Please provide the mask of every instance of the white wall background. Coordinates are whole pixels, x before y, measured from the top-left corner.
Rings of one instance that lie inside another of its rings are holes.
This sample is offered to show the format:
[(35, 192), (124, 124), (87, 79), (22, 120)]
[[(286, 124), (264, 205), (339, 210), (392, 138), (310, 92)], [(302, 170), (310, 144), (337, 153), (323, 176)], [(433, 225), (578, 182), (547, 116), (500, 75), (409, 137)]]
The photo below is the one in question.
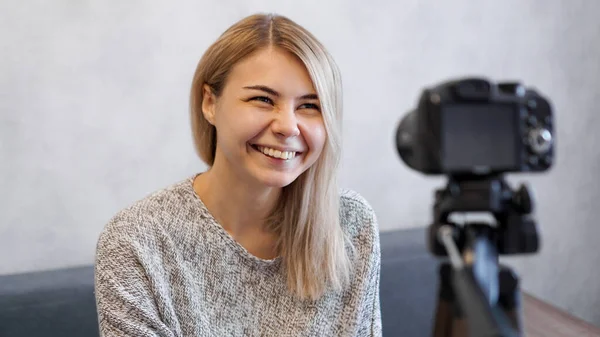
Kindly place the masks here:
[(414, 105), (422, 88), (450, 77), (472, 75), (524, 81), (553, 99), (558, 129), (558, 163), (549, 174), (534, 177), (516, 176), (513, 181), (528, 179), (536, 194), (544, 250), (536, 256), (506, 259), (521, 273), (524, 289), (600, 326), (600, 224), (600, 183), (596, 175), (600, 171), (598, 106), (600, 79), (600, 2), (578, 0), (444, 1), (419, 0), (387, 1), (180, 1), (79, 1), (3, 0), (0, 9), (0, 274), (91, 264), (98, 234), (113, 213), (147, 194), (206, 168), (194, 155), (188, 121), (188, 95), (192, 74), (202, 53), (223, 30), (242, 17), (258, 11), (274, 11), (288, 16), (315, 33), (328, 47), (343, 70), (345, 89), (345, 144), (342, 184), (361, 192), (377, 211), (382, 231), (429, 225), (433, 189), (444, 184), (440, 178), (428, 178), (409, 170), (398, 157), (392, 141), (396, 123)]

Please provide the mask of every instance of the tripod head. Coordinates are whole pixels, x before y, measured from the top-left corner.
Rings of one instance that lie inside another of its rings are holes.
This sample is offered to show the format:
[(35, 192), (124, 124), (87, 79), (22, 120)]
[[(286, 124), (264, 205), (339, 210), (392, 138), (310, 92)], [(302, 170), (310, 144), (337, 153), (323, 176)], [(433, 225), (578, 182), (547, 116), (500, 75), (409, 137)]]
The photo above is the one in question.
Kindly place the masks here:
[[(539, 239), (535, 221), (532, 216), (534, 202), (528, 188), (523, 183), (518, 190), (513, 191), (501, 174), (485, 176), (450, 176), (446, 188), (435, 190), (435, 200), (433, 208), (433, 223), (429, 226), (427, 243), (429, 251), (436, 256), (447, 256), (446, 250), (438, 235), (441, 226), (450, 226), (453, 230), (453, 236), (460, 251), (464, 251), (465, 244), (469, 242), (467, 235), (471, 232), (476, 230), (486, 235), (500, 255), (507, 255), (531, 253), (537, 252), (539, 247)], [(484, 212), (493, 216), (497, 223), (479, 223), (460, 225), (450, 221), (450, 215), (460, 213), (474, 213)]]

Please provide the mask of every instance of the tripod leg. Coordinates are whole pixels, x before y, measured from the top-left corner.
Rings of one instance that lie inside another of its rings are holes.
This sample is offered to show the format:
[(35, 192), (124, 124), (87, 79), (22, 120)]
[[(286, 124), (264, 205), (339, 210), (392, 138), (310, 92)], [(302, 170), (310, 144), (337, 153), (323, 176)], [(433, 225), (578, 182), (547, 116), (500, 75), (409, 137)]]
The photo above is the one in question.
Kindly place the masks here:
[(434, 319), (433, 337), (463, 337), (467, 336), (467, 322), (456, 304), (451, 281), (452, 266), (448, 263), (441, 263), (439, 270), (439, 284), (438, 297)]
[(519, 332), (520, 335), (523, 335), (522, 316), (523, 318), (521, 300), (521, 296), (518, 277), (516, 275), (511, 269), (505, 266), (500, 266), (499, 277), (499, 284), (500, 288), (499, 299), (499, 304), (510, 320), (514, 329)]
[(435, 322), (434, 326), (433, 337), (450, 337), (447, 332), (452, 331), (453, 319), (453, 314), (452, 305), (450, 302), (439, 300), (437, 304), (435, 318)]

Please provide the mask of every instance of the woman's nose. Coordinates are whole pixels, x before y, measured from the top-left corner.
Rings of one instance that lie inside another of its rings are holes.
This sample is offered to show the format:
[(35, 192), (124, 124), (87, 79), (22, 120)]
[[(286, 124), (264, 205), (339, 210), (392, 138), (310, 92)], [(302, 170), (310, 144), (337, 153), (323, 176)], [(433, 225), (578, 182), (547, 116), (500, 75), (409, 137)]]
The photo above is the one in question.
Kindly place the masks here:
[(300, 131), (298, 127), (298, 121), (296, 116), (295, 111), (292, 107), (287, 107), (276, 112), (275, 120), (273, 121), (272, 128), (275, 133), (285, 137), (294, 137), (299, 135)]

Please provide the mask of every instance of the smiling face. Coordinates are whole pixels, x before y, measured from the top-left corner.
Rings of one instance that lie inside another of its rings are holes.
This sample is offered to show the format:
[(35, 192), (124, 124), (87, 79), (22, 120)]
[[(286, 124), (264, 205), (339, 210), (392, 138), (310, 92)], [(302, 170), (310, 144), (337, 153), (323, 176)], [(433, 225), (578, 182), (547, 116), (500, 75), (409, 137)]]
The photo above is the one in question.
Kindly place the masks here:
[(317, 161), (322, 151), (326, 140), (325, 127), (316, 91), (304, 64), (294, 55), (276, 47), (259, 50), (232, 67), (220, 97), (214, 96), (209, 87), (205, 85), (202, 108), (205, 118), (217, 129), (217, 144), (213, 168), (226, 169), (242, 179), (248, 179), (270, 187), (283, 187), (291, 183)]

